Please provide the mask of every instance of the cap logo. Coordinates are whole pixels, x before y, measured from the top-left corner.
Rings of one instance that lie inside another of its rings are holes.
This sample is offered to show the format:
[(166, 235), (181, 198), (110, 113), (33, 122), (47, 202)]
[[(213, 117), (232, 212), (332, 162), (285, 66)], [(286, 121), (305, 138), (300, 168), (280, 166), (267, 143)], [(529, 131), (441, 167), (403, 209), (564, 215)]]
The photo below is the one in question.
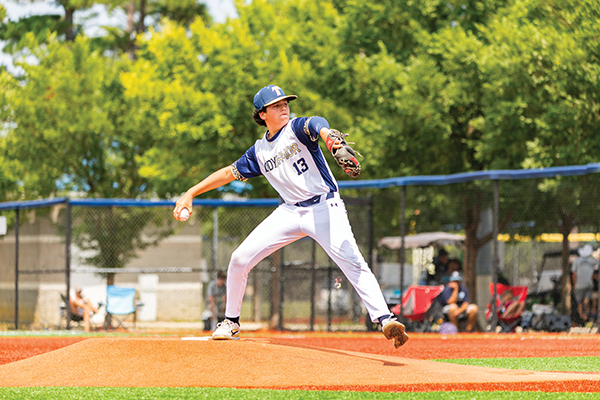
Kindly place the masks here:
[(282, 88), (278, 86), (274, 85), (268, 85), (259, 90), (254, 97), (254, 101), (253, 101), (255, 110), (261, 110), (265, 107), (273, 104), (281, 100), (287, 100), (288, 102), (297, 98), (297, 95), (290, 95), (286, 96)]
[(276, 86), (271, 86), (271, 91), (272, 89), (275, 93), (276, 91), (277, 96), (281, 96), (283, 95), (283, 91), (280, 87)]

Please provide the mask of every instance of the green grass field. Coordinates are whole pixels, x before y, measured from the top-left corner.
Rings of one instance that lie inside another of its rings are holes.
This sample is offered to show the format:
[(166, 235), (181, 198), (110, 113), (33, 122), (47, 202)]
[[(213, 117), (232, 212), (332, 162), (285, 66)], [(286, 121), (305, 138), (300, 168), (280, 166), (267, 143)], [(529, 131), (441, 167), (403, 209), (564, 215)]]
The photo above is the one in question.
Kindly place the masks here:
[[(232, 399), (255, 400), (310, 400), (314, 399), (383, 400), (399, 399), (418, 400), (455, 400), (479, 399), (486, 400), (506, 400), (563, 399), (574, 400), (599, 398), (599, 393), (553, 393), (531, 392), (475, 392), (469, 391), (408, 393), (337, 392), (329, 391), (313, 391), (211, 388), (110, 388), (64, 387), (6, 388), (0, 388), (0, 399), (100, 399)], [(596, 372), (600, 371), (600, 357), (567, 357), (563, 358), (527, 358), (436, 360), (443, 362), (499, 368), (544, 371), (581, 371)]]
[(327, 400), (331, 399), (356, 400), (390, 400), (394, 399), (419, 400), (469, 400), (473, 399), (492, 400), (523, 400), (546, 399), (585, 400), (598, 398), (598, 393), (553, 393), (531, 392), (437, 392), (413, 393), (383, 393), (361, 392), (307, 391), (295, 391), (248, 389), (194, 388), (1, 388), (0, 393), (0, 399), (80, 399), (84, 400), (111, 399), (167, 399), (171, 400), (184, 399), (204, 399), (217, 400), (232, 399), (255, 400)]

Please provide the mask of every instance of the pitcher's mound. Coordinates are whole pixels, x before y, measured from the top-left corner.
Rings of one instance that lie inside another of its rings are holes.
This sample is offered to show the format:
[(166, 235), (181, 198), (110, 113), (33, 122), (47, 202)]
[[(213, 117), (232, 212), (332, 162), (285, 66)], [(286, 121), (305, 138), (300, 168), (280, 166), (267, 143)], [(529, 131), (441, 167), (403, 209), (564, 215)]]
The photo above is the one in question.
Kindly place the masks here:
[[(97, 386), (120, 387), (205, 387), (304, 389), (361, 390), (385, 391), (470, 390), (531, 390), (558, 391), (577, 382), (585, 392), (600, 387), (600, 374), (561, 373), (495, 369), (402, 358), (287, 344), (268, 339), (244, 339), (237, 341), (162, 339), (122, 339), (102, 338), (86, 340), (58, 350), (16, 362), (0, 366), (0, 381), (3, 386)], [(410, 341), (406, 346), (402, 351), (410, 351)]]

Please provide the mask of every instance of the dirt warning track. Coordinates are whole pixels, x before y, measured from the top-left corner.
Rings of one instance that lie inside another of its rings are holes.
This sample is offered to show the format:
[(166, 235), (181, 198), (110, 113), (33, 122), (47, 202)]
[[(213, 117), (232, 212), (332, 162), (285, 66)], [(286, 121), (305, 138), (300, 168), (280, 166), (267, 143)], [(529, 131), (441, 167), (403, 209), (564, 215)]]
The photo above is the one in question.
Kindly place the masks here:
[(85, 340), (63, 348), (23, 360), (0, 366), (0, 381), (3, 386), (93, 386), (116, 387), (214, 387), (384, 391), (475, 390), (520, 390), (600, 392), (600, 374), (520, 371), (467, 366), (309, 346), (270, 339), (244, 339), (236, 341), (189, 340), (175, 339), (128, 339), (100, 338)]

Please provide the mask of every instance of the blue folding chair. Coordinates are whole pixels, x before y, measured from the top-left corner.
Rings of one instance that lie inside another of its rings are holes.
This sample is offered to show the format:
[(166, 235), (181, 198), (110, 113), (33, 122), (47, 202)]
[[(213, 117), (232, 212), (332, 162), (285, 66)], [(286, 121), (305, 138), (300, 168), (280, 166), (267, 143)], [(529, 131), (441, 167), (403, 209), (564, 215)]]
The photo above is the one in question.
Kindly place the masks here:
[[(143, 304), (135, 301), (135, 296), (136, 292), (135, 288), (119, 287), (120, 286), (109, 285), (107, 288), (107, 299), (106, 306), (107, 318), (110, 314), (110, 317), (105, 320), (105, 329), (109, 329), (109, 321), (115, 320), (118, 324), (117, 328), (121, 327), (126, 330), (128, 329), (123, 325), (128, 318), (133, 317), (133, 327), (135, 328), (137, 317), (137, 308), (143, 306)], [(112, 328), (112, 321), (110, 324)]]

